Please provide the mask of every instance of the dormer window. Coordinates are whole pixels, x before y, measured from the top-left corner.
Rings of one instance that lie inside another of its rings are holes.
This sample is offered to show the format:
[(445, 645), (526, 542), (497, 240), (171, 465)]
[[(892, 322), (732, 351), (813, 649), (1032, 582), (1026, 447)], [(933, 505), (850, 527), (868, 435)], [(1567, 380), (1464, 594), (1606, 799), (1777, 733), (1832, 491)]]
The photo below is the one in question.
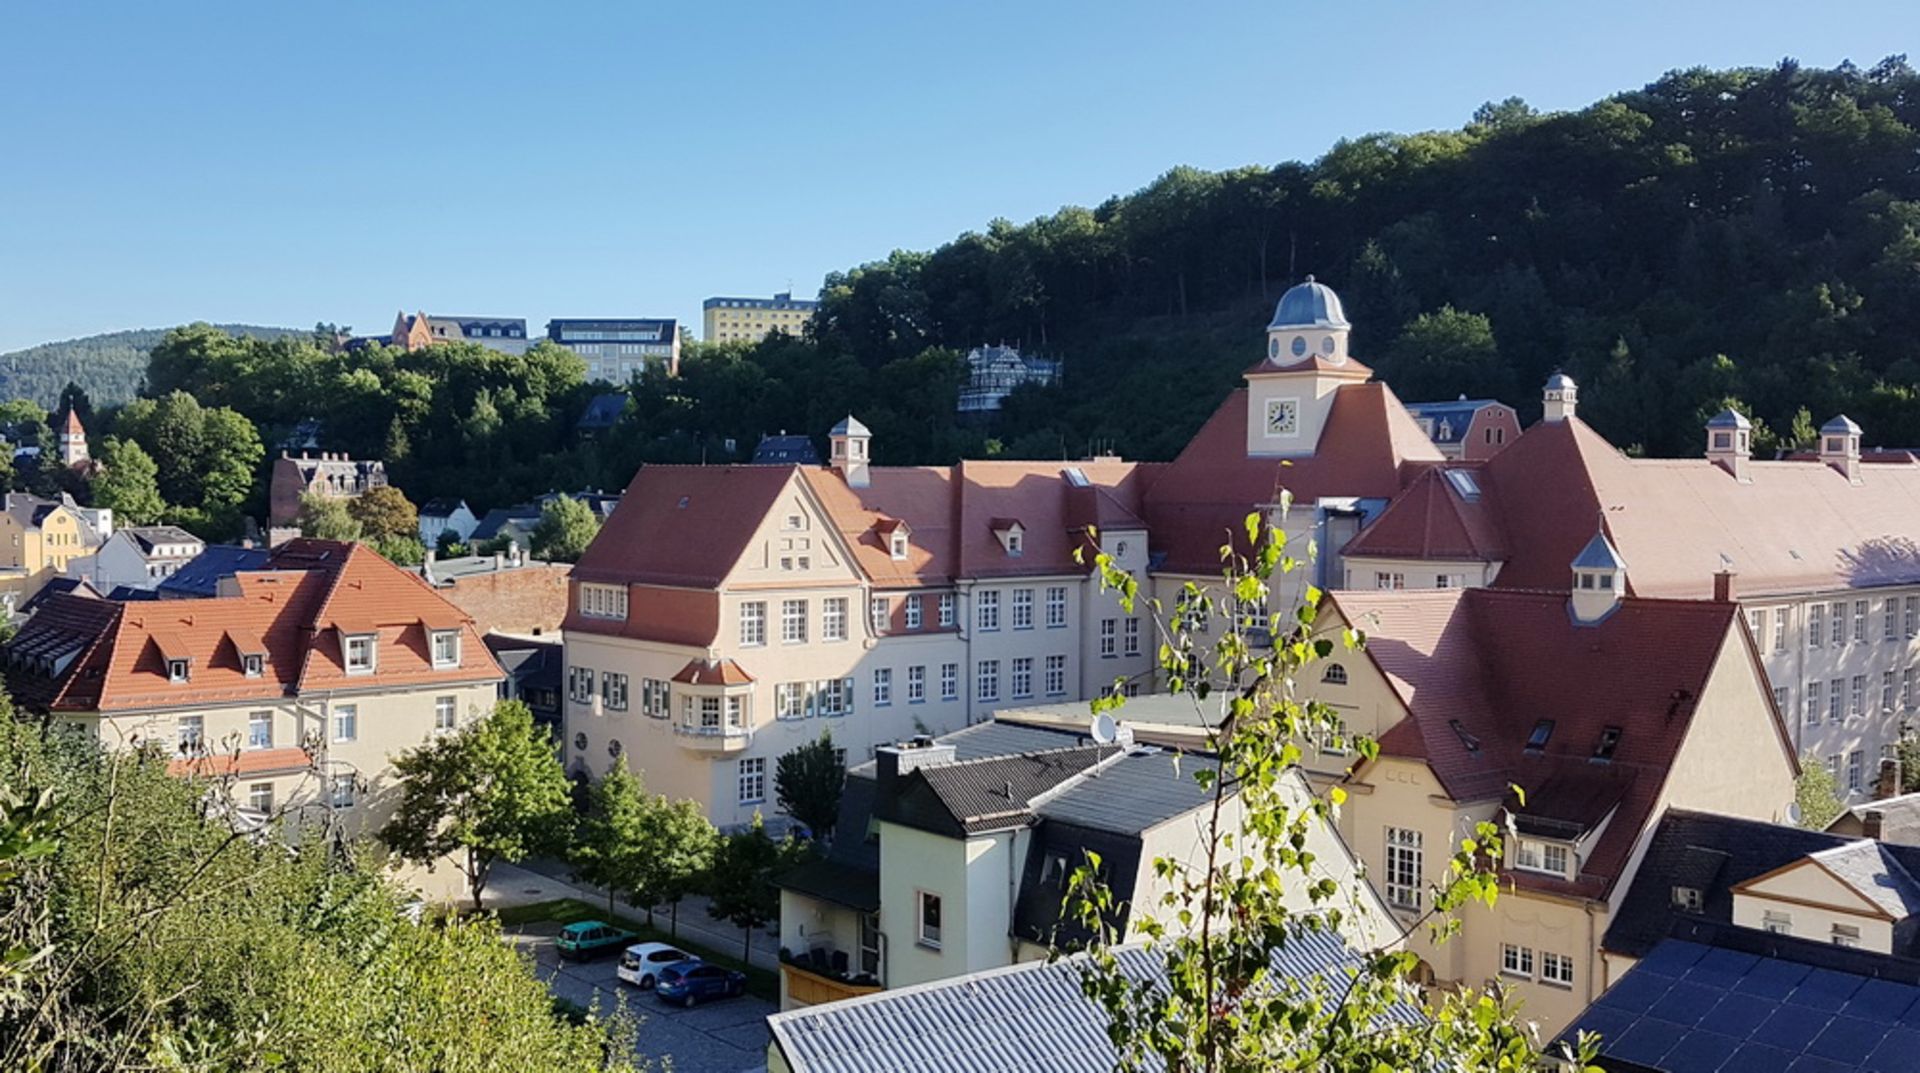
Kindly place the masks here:
[(437, 669), (459, 667), (461, 657), (460, 632), (455, 630), (432, 631), (431, 640), (432, 660), (433, 666)]
[(1828, 437), (1826, 440), (1826, 451), (1831, 454), (1844, 454), (1847, 449), (1847, 444), (1844, 437)]
[(1551, 875), (1563, 878), (1567, 876), (1572, 855), (1569, 847), (1561, 843), (1522, 838), (1518, 841), (1515, 850), (1513, 863), (1515, 868), (1522, 871)]
[(891, 558), (896, 561), (903, 561), (907, 558), (908, 546), (908, 537), (903, 530), (896, 529), (890, 539), (890, 550)]
[(1700, 912), (1704, 904), (1703, 892), (1699, 888), (1687, 886), (1674, 886), (1672, 890), (1672, 904), (1674, 908), (1689, 912)]
[(242, 655), (242, 668), (245, 676), (251, 678), (262, 677), (264, 672), (264, 657), (258, 653)]
[(1592, 757), (1593, 763), (1610, 763), (1616, 750), (1622, 735), (1622, 728), (1610, 726), (1603, 728)]
[(1002, 543), (1007, 555), (1011, 557), (1017, 557), (1023, 554), (1024, 527), (1018, 520), (1009, 518), (996, 518), (991, 521), (992, 530)]
[(185, 683), (189, 681), (189, 669), (190, 661), (183, 658), (172, 658), (167, 660), (168, 679), (172, 683)]
[(370, 674), (375, 671), (377, 660), (376, 637), (372, 633), (362, 635), (351, 635), (345, 638), (345, 666), (348, 674)]

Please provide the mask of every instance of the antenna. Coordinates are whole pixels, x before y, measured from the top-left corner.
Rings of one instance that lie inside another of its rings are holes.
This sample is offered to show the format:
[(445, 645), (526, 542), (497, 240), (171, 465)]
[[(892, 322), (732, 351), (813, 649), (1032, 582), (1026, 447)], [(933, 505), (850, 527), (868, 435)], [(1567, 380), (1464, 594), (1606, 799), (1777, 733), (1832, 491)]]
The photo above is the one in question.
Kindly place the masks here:
[(1118, 740), (1119, 728), (1115, 720), (1109, 714), (1101, 713), (1094, 720), (1090, 729), (1090, 736), (1095, 743), (1103, 745), (1113, 744)]

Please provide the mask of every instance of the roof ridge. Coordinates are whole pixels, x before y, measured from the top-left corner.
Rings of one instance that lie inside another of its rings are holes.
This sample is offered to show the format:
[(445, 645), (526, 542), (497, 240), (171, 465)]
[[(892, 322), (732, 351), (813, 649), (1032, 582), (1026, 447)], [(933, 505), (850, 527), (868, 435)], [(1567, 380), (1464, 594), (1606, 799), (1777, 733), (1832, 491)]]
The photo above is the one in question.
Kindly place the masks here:
[[(998, 753), (941, 763), (925, 765), (914, 770), (926, 772), (942, 771), (992, 762), (1052, 756), (1061, 753), (1090, 748), (1099, 748), (1098, 744), (1089, 739), (1086, 743), (1070, 745), (1047, 749), (1028, 750), (1012, 753)], [(980, 726), (991, 725), (985, 722), (975, 725)]]

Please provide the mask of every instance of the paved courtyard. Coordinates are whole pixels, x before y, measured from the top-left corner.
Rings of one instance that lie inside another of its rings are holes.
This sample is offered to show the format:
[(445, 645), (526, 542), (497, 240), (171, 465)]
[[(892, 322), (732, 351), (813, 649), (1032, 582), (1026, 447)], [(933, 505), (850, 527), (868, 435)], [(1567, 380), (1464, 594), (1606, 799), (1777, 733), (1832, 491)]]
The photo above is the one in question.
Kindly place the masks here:
[(597, 1000), (601, 1011), (610, 1011), (624, 997), (627, 1010), (639, 1018), (635, 1052), (646, 1058), (671, 1057), (673, 1073), (738, 1073), (764, 1069), (770, 1036), (764, 1018), (775, 1011), (774, 1004), (750, 995), (711, 1001), (690, 1010), (661, 1004), (651, 994), (620, 982), (616, 977), (617, 957), (604, 957), (586, 962), (560, 961), (552, 944), (559, 925), (545, 922), (506, 929), (509, 939), (535, 957), (538, 975), (547, 981), (554, 994), (584, 1008), (592, 1008)]

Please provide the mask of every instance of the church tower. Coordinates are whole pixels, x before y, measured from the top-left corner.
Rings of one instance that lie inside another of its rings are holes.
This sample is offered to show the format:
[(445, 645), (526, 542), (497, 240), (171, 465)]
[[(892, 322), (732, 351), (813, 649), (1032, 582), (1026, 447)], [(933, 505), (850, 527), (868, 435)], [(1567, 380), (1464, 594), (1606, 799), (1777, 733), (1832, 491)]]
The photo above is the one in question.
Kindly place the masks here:
[(90, 459), (85, 430), (75, 410), (69, 407), (64, 424), (58, 436), (58, 453), (63, 464), (70, 469), (86, 464)]
[(1367, 381), (1372, 370), (1349, 357), (1348, 339), (1351, 328), (1335, 291), (1309, 277), (1283, 294), (1267, 331), (1266, 358), (1244, 374), (1248, 383), (1247, 452), (1249, 456), (1312, 455), (1339, 387)]

